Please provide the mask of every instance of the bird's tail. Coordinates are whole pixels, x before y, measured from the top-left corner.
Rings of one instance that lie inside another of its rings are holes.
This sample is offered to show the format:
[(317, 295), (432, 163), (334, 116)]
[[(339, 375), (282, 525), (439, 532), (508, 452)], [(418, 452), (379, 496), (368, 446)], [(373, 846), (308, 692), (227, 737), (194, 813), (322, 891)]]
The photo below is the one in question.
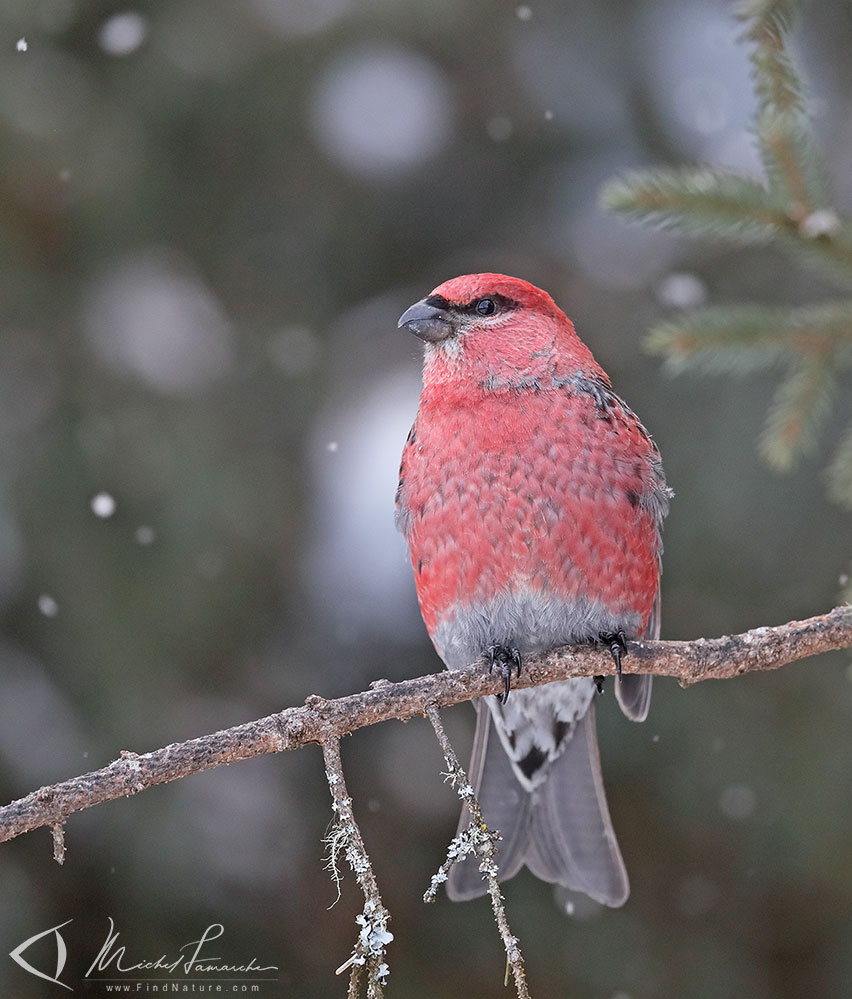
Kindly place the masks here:
[[(580, 719), (560, 755), (550, 764), (546, 780), (530, 792), (521, 786), (493, 726), (491, 714), (486, 705), (478, 701), (476, 735), (469, 774), (489, 829), (498, 829), (502, 836), (497, 857), (501, 881), (512, 877), (524, 864), (540, 879), (586, 894), (605, 905), (621, 906), (630, 892), (627, 875), (614, 833), (604, 793), (596, 733), (594, 706)], [(447, 885), (449, 898), (463, 901), (484, 894), (487, 889), (476, 858), (470, 857), (451, 868)], [(469, 825), (469, 814), (464, 808), (459, 827), (460, 831)]]

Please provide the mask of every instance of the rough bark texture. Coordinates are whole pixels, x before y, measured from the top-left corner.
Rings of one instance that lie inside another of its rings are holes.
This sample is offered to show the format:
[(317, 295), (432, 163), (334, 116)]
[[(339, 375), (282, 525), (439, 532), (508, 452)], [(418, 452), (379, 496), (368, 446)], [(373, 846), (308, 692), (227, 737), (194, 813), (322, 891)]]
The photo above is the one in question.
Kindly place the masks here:
[[(311, 694), (304, 704), (257, 720), (140, 755), (124, 750), (120, 758), (102, 769), (43, 788), (0, 808), (0, 842), (40, 827), (61, 825), (72, 813), (102, 802), (138, 793), (148, 787), (240, 760), (338, 738), (363, 727), (394, 718), (404, 720), (425, 712), (430, 705), (439, 708), (484, 695), (500, 693), (503, 681), (498, 674), (490, 675), (481, 663), (463, 670), (447, 671), (398, 683), (378, 680), (366, 691), (330, 701)], [(706, 679), (719, 679), (770, 669), (830, 650), (852, 646), (852, 606), (843, 606), (817, 617), (780, 626), (758, 628), (739, 635), (685, 642), (676, 641), (629, 643), (623, 670), (677, 678), (684, 686)], [(615, 671), (608, 650), (583, 648), (566, 648), (527, 658), (514, 687), (524, 688), (568, 677), (610, 674)]]

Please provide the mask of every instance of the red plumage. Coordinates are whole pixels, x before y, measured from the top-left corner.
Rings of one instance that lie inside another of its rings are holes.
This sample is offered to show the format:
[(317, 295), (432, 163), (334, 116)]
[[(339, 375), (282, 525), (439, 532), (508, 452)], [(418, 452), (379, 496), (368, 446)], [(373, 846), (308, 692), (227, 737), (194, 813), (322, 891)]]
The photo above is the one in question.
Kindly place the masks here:
[[(422, 615), (437, 650), (449, 667), (463, 666), (494, 649), (506, 657), (600, 637), (657, 635), (661, 524), (669, 500), (657, 449), (637, 418), (611, 390), (609, 379), (550, 296), (526, 282), (501, 275), (481, 274), (449, 280), (406, 312), (399, 322), (426, 341), (423, 390), (418, 413), (402, 457), (396, 516), (409, 544)], [(592, 680), (576, 680), (513, 693), (505, 704), (489, 698), (490, 713), (480, 706), (472, 772), (487, 822), (502, 830), (501, 876), (510, 877), (524, 862), (540, 877), (618, 905), (627, 897), (627, 881), (603, 796), (594, 730)], [(616, 690), (627, 715), (641, 720), (647, 712), (651, 678), (625, 677)], [(452, 897), (470, 897), (485, 891), (474, 862), (467, 861), (452, 869), (449, 890)], [(500, 742), (489, 739), (492, 719)]]

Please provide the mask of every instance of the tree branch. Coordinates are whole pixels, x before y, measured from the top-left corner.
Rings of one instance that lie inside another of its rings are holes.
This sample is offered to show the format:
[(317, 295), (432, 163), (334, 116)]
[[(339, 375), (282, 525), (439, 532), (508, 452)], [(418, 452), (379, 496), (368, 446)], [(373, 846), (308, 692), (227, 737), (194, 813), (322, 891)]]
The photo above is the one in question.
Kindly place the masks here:
[(329, 735), (322, 743), (326, 774), (332, 798), (332, 807), (337, 816), (332, 830), (326, 838), (330, 848), (329, 868), (335, 881), (339, 886), (340, 876), (337, 865), (337, 855), (342, 850), (364, 894), (364, 908), (356, 920), (361, 928), (352, 954), (348, 960), (336, 970), (337, 975), (350, 968), (348, 996), (352, 999), (360, 994), (361, 973), (365, 970), (367, 977), (367, 999), (382, 999), (384, 992), (383, 987), (389, 972), (385, 962), (386, 946), (394, 937), (386, 928), (390, 916), (381, 899), (376, 878), (359, 828), (355, 819), (351, 800), (345, 784), (338, 737)]
[(498, 929), (507, 957), (507, 974), (510, 969), (514, 979), (518, 999), (530, 999), (519, 941), (510, 931), (503, 898), (498, 882), (499, 868), (495, 860), (496, 844), (500, 837), (485, 824), (479, 803), (464, 771), (446, 734), (437, 709), (429, 705), (427, 714), (436, 734), (448, 768), (447, 776), (470, 813), (470, 824), (466, 830), (454, 838), (449, 848), (447, 858), (424, 896), (424, 902), (434, 902), (439, 884), (446, 882), (451, 865), (463, 859), (467, 853), (473, 853), (481, 859), (479, 869), (487, 883), (487, 888)]
[[(301, 707), (292, 707), (267, 717), (141, 755), (124, 750), (119, 759), (100, 770), (40, 789), (0, 809), (0, 843), (42, 826), (60, 826), (73, 813), (105, 801), (135, 794), (146, 788), (240, 760), (337, 739), (360, 728), (394, 718), (404, 720), (426, 712), (430, 706), (443, 707), (485, 695), (501, 693), (502, 680), (498, 675), (490, 676), (480, 663), (463, 670), (447, 671), (397, 683), (379, 679), (366, 691), (330, 701), (312, 694)], [(624, 671), (675, 677), (685, 686), (706, 679), (719, 679), (770, 669), (823, 652), (852, 646), (852, 606), (841, 606), (824, 615), (771, 628), (765, 626), (739, 635), (707, 640), (628, 643)], [(614, 669), (608, 650), (568, 647), (548, 653), (526, 656), (523, 673), (513, 685), (520, 689), (570, 677), (612, 674)]]

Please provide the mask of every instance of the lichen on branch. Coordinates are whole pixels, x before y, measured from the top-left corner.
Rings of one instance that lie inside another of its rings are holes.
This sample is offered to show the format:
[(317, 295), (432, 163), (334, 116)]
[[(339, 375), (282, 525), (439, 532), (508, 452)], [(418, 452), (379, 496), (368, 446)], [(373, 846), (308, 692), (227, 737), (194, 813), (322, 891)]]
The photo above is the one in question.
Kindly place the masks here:
[[(424, 713), (433, 705), (438, 708), (483, 696), (501, 693), (503, 680), (497, 675), (492, 676), (480, 663), (466, 669), (447, 671), (397, 683), (377, 680), (367, 691), (330, 701), (312, 694), (301, 707), (292, 707), (260, 719), (143, 754), (124, 752), (121, 758), (98, 770), (39, 789), (0, 808), (0, 843), (40, 827), (62, 824), (74, 813), (106, 801), (137, 794), (146, 788), (241, 760), (323, 742), (390, 719), (405, 720)], [(762, 627), (739, 635), (682, 642), (675, 641), (628, 643), (624, 671), (674, 677), (685, 685), (712, 678), (720, 679), (773, 668), (830, 650), (852, 646), (852, 606), (842, 606), (820, 616), (775, 627)], [(525, 658), (523, 675), (515, 681), (515, 687), (524, 688), (570, 677), (613, 674), (614, 666), (608, 650), (585, 647), (568, 647)]]

